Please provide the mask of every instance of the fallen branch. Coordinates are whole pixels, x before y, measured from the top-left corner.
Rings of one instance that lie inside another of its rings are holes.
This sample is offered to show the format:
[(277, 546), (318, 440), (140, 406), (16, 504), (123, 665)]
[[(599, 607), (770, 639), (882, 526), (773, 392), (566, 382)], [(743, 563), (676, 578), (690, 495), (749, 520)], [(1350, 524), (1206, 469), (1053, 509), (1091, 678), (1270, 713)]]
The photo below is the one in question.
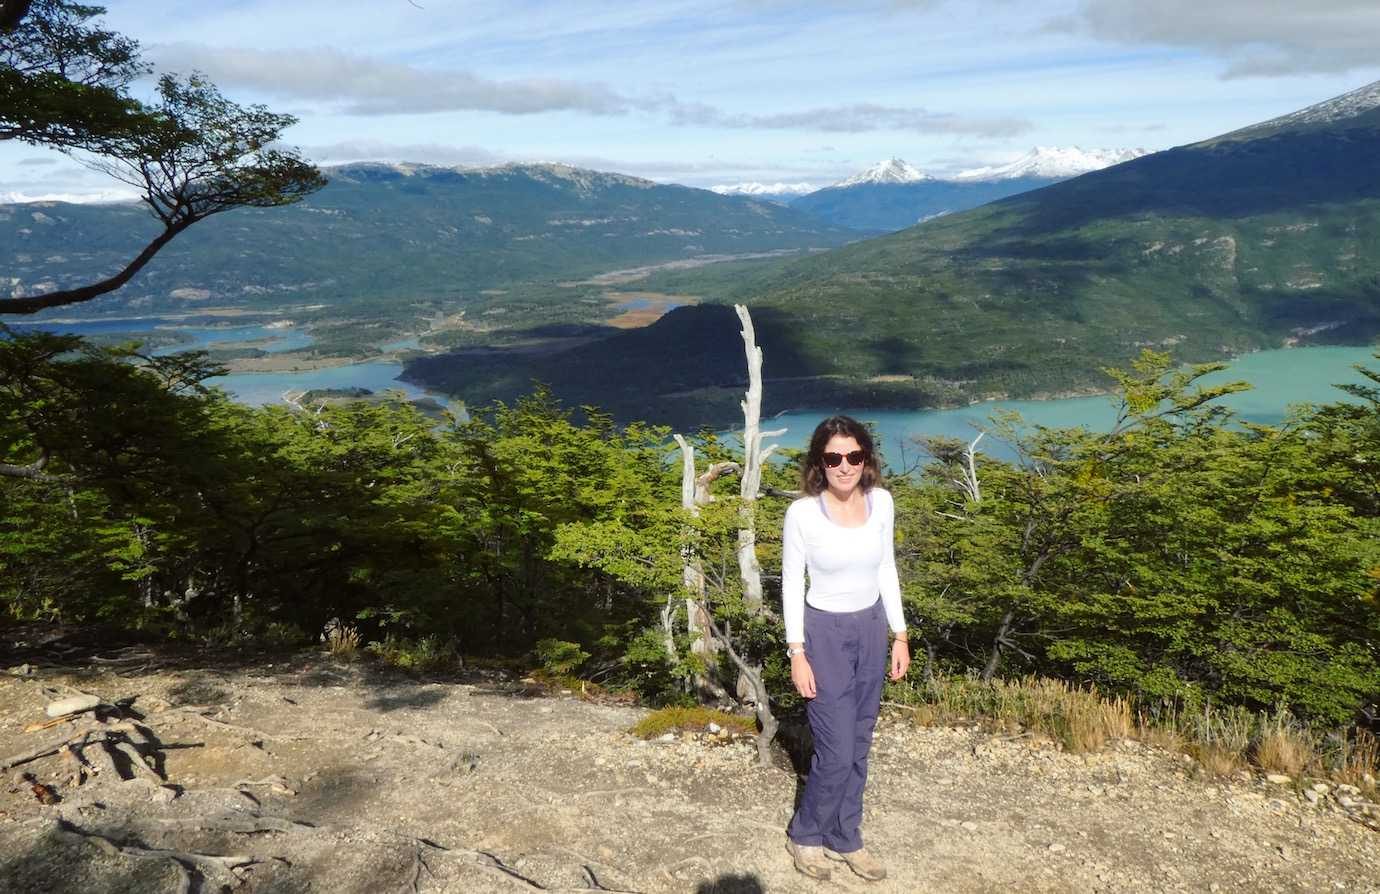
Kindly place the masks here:
[[(89, 726), (78, 730), (64, 739), (41, 746), (33, 750), (15, 755), (0, 762), (0, 773), (32, 761), (56, 754), (64, 747), (83, 740), (93, 732), (99, 731), (96, 727)], [(121, 728), (123, 724), (109, 725), (111, 732)]]
[(134, 745), (127, 741), (113, 742), (113, 748), (126, 756), (129, 760), (134, 776), (147, 779), (159, 786), (165, 781), (164, 777), (146, 763), (143, 756)]
[(47, 729), (75, 719), (80, 715), (77, 713), (58, 716), (43, 722), (38, 722), (32, 723), (24, 727), (24, 732), (29, 733)]

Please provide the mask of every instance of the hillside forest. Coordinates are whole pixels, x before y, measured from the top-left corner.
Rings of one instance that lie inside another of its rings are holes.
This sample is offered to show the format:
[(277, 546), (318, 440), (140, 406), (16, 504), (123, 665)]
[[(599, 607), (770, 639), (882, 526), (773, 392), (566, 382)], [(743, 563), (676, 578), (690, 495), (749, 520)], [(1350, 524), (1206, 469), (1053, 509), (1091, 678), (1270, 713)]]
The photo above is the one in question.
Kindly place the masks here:
[[(94, 625), (147, 636), (258, 649), (346, 636), (397, 665), (434, 671), (482, 659), (520, 663), (665, 705), (725, 698), (754, 703), (764, 728), (799, 706), (788, 679), (779, 613), (779, 529), (797, 486), (799, 456), (775, 452), (747, 489), (731, 471), (755, 466), (731, 436), (688, 431), (706, 492), (687, 509), (682, 454), (670, 428), (616, 419), (597, 406), (564, 404), (545, 388), (438, 419), (399, 399), (246, 407), (204, 383), (224, 371), (199, 352), (150, 356), (136, 346), (95, 346), (78, 337), (0, 328), (0, 620)], [(1147, 350), (1109, 374), (1119, 419), (1109, 432), (1028, 428), (1016, 416), (996, 418), (983, 437), (1013, 446), (1016, 460), (995, 459), (974, 442), (926, 441), (921, 464), (886, 468), (897, 507), (897, 556), (917, 663), (911, 686), (943, 675), (981, 682), (1038, 674), (1132, 699), (1144, 711), (1191, 712), (1214, 706), (1266, 713), (1327, 731), (1380, 726), (1380, 366), (1328, 404), (1298, 408), (1278, 426), (1240, 423), (1216, 399), (1244, 385), (1201, 386), (1219, 362), (1183, 367), (1170, 354)], [(32, 43), (22, 30), (55, 15), (81, 28), (96, 8), (38, 0), (0, 6), (0, 37), (0, 137), (97, 154), (139, 186), (163, 229), (114, 276), (8, 302), (0, 311), (23, 313), (85, 301), (118, 289), (179, 233), (222, 211), (294, 204), (323, 185), (315, 169), (273, 142), (291, 118), (228, 102), (204, 79), (161, 79), (157, 104), (136, 103), (124, 88), (143, 71), (132, 41), (94, 31), (76, 45)], [(739, 570), (744, 544), (754, 550), (762, 592)]]

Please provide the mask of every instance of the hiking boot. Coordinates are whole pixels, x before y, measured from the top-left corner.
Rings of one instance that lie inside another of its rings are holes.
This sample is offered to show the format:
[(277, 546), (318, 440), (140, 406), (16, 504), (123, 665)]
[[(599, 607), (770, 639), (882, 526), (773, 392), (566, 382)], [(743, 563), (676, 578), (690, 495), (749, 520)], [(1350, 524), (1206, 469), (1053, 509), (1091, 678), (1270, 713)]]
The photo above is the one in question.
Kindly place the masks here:
[(800, 845), (788, 839), (786, 847), (792, 857), (796, 870), (809, 877), (819, 880), (828, 880), (832, 870), (825, 856), (825, 849), (820, 846), (812, 846)]
[(854, 873), (864, 879), (871, 881), (882, 880), (888, 875), (885, 866), (863, 848), (847, 853), (839, 853), (827, 848), (823, 848), (824, 855), (830, 860), (845, 862)]

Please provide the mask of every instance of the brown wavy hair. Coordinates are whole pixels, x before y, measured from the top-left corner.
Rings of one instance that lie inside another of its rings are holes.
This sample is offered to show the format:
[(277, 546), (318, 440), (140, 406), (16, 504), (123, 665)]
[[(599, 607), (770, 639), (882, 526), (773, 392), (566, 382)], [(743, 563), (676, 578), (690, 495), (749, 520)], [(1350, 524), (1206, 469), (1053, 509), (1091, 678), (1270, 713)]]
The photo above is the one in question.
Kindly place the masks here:
[(826, 445), (836, 435), (854, 438), (866, 455), (859, 485), (866, 491), (881, 483), (880, 464), (871, 435), (865, 426), (849, 416), (836, 415), (825, 419), (817, 426), (811, 437), (808, 451), (802, 463), (801, 474), (801, 491), (812, 496), (822, 493), (827, 487), (823, 458)]

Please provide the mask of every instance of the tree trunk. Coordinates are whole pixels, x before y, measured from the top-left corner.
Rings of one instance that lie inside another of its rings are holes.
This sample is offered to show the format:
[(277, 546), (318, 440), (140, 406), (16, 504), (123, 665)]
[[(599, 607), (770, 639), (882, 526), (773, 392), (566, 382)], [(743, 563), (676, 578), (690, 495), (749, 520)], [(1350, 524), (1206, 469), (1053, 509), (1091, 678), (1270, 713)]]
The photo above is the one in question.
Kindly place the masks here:
[[(781, 435), (785, 429), (764, 434), (759, 428), (762, 396), (762, 352), (755, 340), (755, 331), (748, 309), (743, 305), (734, 305), (741, 323), (749, 383), (741, 406), (744, 416), (744, 459), (740, 484), (739, 528), (737, 555), (745, 607), (752, 614), (761, 614), (763, 598), (760, 563), (756, 553), (755, 508), (760, 489), (762, 465), (777, 445), (762, 449), (762, 438)], [(761, 666), (736, 659), (740, 669), (737, 690), (740, 700), (753, 699), (764, 736), (769, 728), (773, 737), (779, 725), (771, 712)], [(759, 759), (765, 766), (770, 736), (764, 740), (759, 736)]]
[(762, 351), (755, 341), (755, 332), (747, 307), (735, 304), (735, 309), (742, 323), (742, 333), (748, 370), (749, 385), (741, 406), (744, 416), (744, 459), (740, 484), (740, 525), (737, 554), (744, 600), (750, 611), (759, 611), (762, 601), (761, 567), (755, 549), (755, 504), (760, 492), (762, 464), (776, 448), (775, 444), (763, 450), (763, 438), (779, 436), (785, 429), (765, 433), (760, 430), (760, 418), (762, 395)]
[(992, 643), (988, 661), (981, 676), (982, 682), (990, 682), (1000, 665), (1002, 645), (1005, 638), (1010, 629), (1014, 616), (1014, 609), (1009, 609), (1003, 617)]
[(87, 286), (40, 295), (0, 300), (0, 314), (30, 314), (47, 308), (83, 302), (115, 290), (122, 286), (138, 272), (158, 251), (178, 234), (195, 222), (198, 218), (179, 219), (154, 239), (123, 269), (109, 278)]
[[(707, 670), (694, 676), (691, 683), (701, 699), (720, 699), (728, 697), (726, 691), (713, 679), (712, 670), (717, 663), (718, 645), (705, 621), (706, 603), (706, 584), (701, 557), (687, 544), (682, 548), (683, 564), (683, 583), (691, 654), (699, 657)], [(674, 437), (682, 452), (682, 507), (692, 517), (698, 517), (699, 507), (713, 500), (708, 488), (722, 474), (738, 471), (735, 463), (718, 463), (711, 465), (704, 474), (697, 477), (693, 446), (677, 433)], [(670, 600), (663, 614), (663, 627), (668, 654), (675, 657)]]

